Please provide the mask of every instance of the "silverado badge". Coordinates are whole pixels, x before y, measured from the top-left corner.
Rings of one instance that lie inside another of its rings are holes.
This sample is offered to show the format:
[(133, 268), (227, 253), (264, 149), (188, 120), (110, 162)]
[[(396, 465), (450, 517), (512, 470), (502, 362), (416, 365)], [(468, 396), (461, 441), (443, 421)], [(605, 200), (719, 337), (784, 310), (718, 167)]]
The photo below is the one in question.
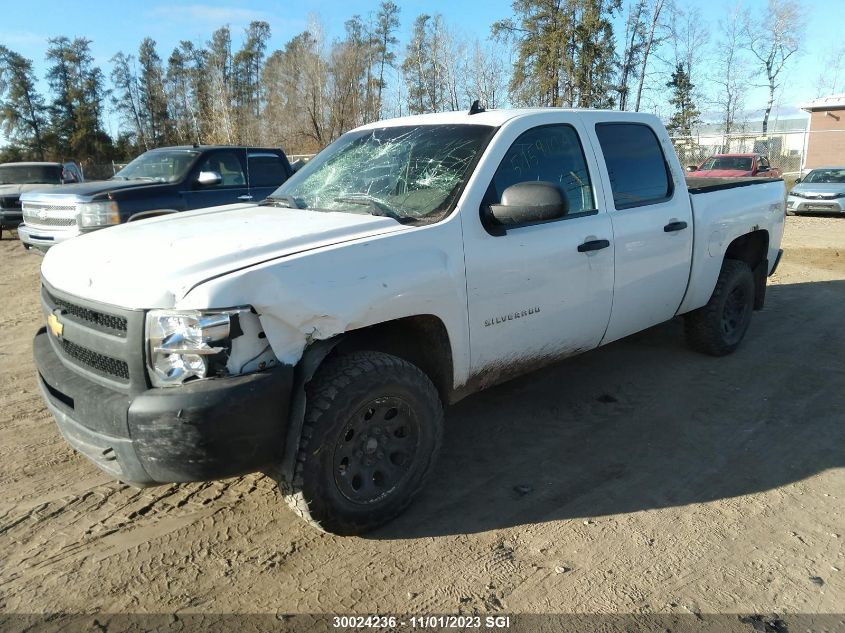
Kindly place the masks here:
[(63, 330), (63, 324), (59, 320), (55, 313), (51, 313), (47, 319), (47, 323), (49, 328), (53, 335), (58, 338), (62, 336)]

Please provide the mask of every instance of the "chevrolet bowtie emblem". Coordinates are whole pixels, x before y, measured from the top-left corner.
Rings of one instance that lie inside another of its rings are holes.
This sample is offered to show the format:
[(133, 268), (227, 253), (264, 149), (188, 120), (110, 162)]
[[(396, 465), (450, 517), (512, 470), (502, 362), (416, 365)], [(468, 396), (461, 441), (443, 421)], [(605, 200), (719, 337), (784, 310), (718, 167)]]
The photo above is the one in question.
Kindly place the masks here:
[(63, 330), (63, 324), (59, 320), (55, 313), (51, 313), (47, 319), (47, 323), (49, 328), (53, 335), (57, 337), (61, 337)]

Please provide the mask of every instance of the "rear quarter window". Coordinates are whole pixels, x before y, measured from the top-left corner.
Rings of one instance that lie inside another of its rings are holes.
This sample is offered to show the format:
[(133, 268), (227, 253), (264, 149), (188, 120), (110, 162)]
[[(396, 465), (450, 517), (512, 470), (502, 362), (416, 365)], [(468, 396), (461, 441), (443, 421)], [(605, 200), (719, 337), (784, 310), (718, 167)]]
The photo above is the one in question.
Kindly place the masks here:
[(623, 209), (657, 203), (672, 198), (672, 183), (667, 163), (659, 142), (652, 129), (645, 124), (613, 123), (598, 123), (596, 127), (596, 132), (606, 163), (616, 209)]

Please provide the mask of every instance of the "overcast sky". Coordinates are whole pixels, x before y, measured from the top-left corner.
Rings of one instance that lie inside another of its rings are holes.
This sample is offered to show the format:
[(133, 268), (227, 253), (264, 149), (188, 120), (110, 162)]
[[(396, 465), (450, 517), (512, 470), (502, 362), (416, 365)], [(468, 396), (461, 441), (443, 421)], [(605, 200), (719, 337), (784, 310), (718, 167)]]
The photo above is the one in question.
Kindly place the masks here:
[[(312, 14), (319, 14), (329, 39), (342, 35), (344, 21), (355, 14), (365, 15), (377, 9), (379, 0), (313, 0), (297, 3), (267, 0), (184, 2), (153, 0), (54, 2), (39, 0), (3, 2), (0, 24), (0, 42), (34, 61), (39, 77), (43, 78), (47, 37), (60, 35), (89, 37), (93, 41), (92, 52), (108, 78), (110, 70), (109, 59), (118, 51), (136, 53), (139, 44), (146, 35), (156, 40), (160, 56), (165, 60), (179, 40), (188, 39), (200, 44), (207, 41), (212, 31), (225, 24), (230, 24), (237, 48), (244, 27), (252, 20), (261, 19), (270, 23), (272, 34), (270, 50), (282, 47), (286, 41), (306, 28)], [(801, 0), (807, 24), (807, 34), (802, 53), (790, 66), (779, 101), (784, 115), (795, 111), (796, 104), (814, 99), (817, 76), (826, 66), (832, 50), (844, 44), (845, 0)], [(400, 58), (415, 16), (423, 12), (443, 14), (449, 26), (470, 38), (486, 38), (493, 21), (511, 16), (511, 2), (507, 0), (460, 1), (450, 0), (394, 0), (401, 6)], [(718, 21), (733, 3), (728, 0), (712, 0), (706, 3), (677, 0), (680, 6), (696, 5), (701, 7), (710, 25), (713, 39), (718, 36)], [(746, 102), (748, 109), (762, 108), (765, 103), (765, 90), (753, 88)], [(745, 0), (745, 6), (758, 15), (765, 10), (766, 0)], [(619, 39), (625, 28), (620, 18), (616, 32)], [(110, 116), (106, 126), (114, 133), (115, 119)]]

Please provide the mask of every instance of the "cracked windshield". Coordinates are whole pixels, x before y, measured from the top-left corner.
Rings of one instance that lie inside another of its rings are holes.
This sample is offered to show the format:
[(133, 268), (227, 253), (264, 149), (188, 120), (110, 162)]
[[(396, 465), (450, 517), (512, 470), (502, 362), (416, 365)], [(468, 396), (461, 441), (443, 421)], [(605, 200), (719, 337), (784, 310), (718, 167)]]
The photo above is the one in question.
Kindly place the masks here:
[(477, 125), (439, 125), (435, 126), (404, 126), (366, 130), (345, 135), (310, 162), (268, 199), (269, 203), (289, 207), (360, 213), (391, 217), (402, 222), (436, 222), (450, 211), (461, 192), (474, 164), (494, 131), (492, 127)]

